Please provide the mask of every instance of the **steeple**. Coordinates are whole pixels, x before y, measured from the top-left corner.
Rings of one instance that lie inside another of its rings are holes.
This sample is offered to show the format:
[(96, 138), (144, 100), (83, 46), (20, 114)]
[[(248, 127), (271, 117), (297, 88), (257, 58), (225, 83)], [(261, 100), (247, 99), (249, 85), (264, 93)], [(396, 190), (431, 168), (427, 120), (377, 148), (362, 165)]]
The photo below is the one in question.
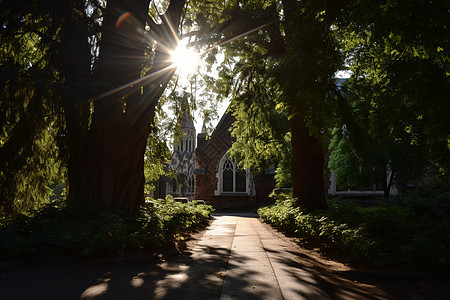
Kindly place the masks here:
[(187, 110), (185, 110), (179, 120), (180, 125), (182, 133), (180, 140), (174, 142), (174, 151), (189, 152), (194, 152), (195, 150), (196, 134), (196, 130), (193, 121), (192, 117)]

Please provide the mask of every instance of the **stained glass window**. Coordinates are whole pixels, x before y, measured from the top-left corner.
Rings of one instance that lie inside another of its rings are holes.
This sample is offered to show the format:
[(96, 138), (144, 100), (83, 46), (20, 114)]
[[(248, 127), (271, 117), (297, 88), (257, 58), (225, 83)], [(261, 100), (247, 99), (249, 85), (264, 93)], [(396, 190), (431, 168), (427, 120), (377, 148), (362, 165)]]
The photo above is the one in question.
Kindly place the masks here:
[(222, 169), (223, 189), (224, 192), (233, 192), (233, 183), (234, 171), (234, 167), (233, 163), (229, 157), (224, 164)]

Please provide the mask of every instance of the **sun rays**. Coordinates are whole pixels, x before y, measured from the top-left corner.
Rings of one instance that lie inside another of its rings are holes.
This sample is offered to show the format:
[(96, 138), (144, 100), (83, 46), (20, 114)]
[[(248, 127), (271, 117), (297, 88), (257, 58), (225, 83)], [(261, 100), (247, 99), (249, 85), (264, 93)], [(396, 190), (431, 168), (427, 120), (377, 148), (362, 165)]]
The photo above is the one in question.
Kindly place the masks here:
[[(164, 88), (166, 84), (162, 84), (159, 80), (174, 71), (180, 76), (177, 79), (185, 80), (199, 72), (203, 72), (206, 68), (206, 64), (201, 57), (215, 48), (222, 47), (235, 40), (258, 31), (258, 30), (271, 24), (277, 20), (266, 23), (244, 32), (215, 43), (208, 48), (200, 50), (190, 46), (190, 39), (184, 39), (178, 40), (176, 30), (169, 22), (167, 35), (173, 37), (164, 39), (160, 34), (155, 35), (155, 31), (145, 37), (149, 39), (149, 44), (153, 44), (157, 43), (156, 50), (165, 53), (165, 60), (159, 63), (156, 68), (152, 67), (147, 74), (116, 87), (97, 96), (94, 100), (98, 100), (120, 92), (122, 97), (134, 93), (138, 87), (142, 95), (150, 93), (155, 87)], [(126, 24), (136, 22), (128, 11), (119, 16), (114, 26), (117, 29), (122, 27)], [(173, 50), (173, 39), (176, 39), (178, 46)], [(202, 44), (203, 40), (194, 40), (197, 45)], [(140, 34), (145, 30), (142, 29), (135, 30)]]
[(173, 66), (177, 68), (177, 71), (180, 75), (187, 76), (195, 73), (201, 62), (200, 55), (195, 49), (187, 47), (187, 43), (182, 40), (178, 44), (178, 46), (172, 51), (170, 51), (170, 61), (173, 65)]

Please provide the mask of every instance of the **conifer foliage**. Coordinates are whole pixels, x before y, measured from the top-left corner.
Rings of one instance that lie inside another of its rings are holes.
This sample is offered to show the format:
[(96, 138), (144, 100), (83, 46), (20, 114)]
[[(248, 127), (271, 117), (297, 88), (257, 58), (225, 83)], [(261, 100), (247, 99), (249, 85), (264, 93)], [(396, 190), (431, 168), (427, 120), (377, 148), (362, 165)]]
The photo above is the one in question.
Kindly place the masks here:
[(47, 188), (61, 166), (67, 167), (68, 196), (78, 201), (100, 203), (131, 213), (144, 201), (144, 156), (158, 100), (175, 70), (168, 65), (168, 52), (175, 47), (185, 1), (166, 1), (164, 9), (160, 12), (152, 1), (76, 1), (7, 1), (0, 3), (1, 24), (0, 81), (1, 86), (0, 185), (0, 207), (6, 211), (20, 210), (42, 198), (49, 192)]

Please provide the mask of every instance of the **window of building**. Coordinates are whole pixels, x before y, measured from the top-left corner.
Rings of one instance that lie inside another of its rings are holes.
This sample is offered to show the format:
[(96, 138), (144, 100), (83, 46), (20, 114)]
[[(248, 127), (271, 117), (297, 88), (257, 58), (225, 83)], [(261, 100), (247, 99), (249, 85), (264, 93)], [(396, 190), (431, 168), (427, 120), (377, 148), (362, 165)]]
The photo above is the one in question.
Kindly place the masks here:
[(245, 170), (240, 167), (228, 156), (221, 166), (221, 192), (228, 193), (243, 193), (247, 192), (247, 175)]
[(189, 178), (188, 184), (189, 182), (188, 192), (190, 193), (194, 193), (194, 189), (195, 183), (194, 176), (192, 173)]

